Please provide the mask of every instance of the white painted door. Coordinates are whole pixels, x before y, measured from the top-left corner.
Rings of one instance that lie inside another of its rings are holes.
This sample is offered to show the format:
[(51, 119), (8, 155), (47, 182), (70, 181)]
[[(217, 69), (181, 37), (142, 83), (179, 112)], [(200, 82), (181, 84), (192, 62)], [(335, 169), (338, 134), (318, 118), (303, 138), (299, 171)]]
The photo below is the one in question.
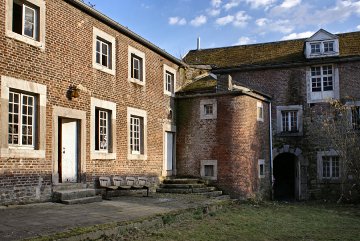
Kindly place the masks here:
[(78, 158), (78, 152), (77, 148), (78, 144), (77, 125), (77, 121), (69, 119), (62, 119), (61, 138), (61, 153), (62, 181), (63, 183), (68, 182), (77, 182)]
[(165, 151), (166, 149), (165, 156), (166, 154), (165, 169), (169, 175), (172, 175), (173, 165), (173, 145), (174, 139), (173, 141), (174, 135), (172, 132), (165, 132)]

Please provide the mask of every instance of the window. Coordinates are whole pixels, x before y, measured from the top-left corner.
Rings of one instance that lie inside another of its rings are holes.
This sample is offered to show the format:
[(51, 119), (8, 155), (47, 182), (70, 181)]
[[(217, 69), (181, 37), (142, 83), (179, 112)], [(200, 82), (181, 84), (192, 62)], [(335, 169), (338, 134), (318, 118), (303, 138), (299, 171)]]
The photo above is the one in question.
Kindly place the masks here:
[(128, 80), (131, 82), (141, 85), (145, 85), (146, 79), (146, 74), (145, 65), (146, 67), (145, 60), (145, 54), (142, 52), (130, 46), (128, 46)]
[(297, 132), (299, 131), (298, 124), (298, 111), (296, 110), (291, 110), (289, 111), (281, 111), (282, 119), (282, 127), (281, 125), (282, 132)]
[(131, 78), (138, 81), (143, 81), (142, 74), (142, 67), (143, 69), (142, 59), (139, 57), (133, 54), (131, 56)]
[(92, 159), (116, 159), (116, 103), (108, 101), (102, 100), (92, 97), (91, 100), (91, 121), (90, 128), (91, 132), (90, 137), (91, 148), (90, 157)]
[(332, 65), (325, 65), (327, 66), (323, 66), (311, 67), (311, 74), (312, 92), (326, 91), (330, 91), (333, 90), (333, 69)]
[(261, 159), (259, 159), (258, 162), (258, 177), (260, 178), (264, 178), (265, 176), (265, 160)]
[(351, 120), (352, 128), (358, 130), (360, 129), (360, 106), (352, 106), (351, 109)]
[(302, 105), (291, 105), (289, 106), (278, 106), (276, 107), (277, 115), (277, 133), (282, 135), (297, 136), (302, 135), (302, 120), (303, 110)]
[(14, 146), (23, 146), (34, 147), (35, 129), (35, 122), (36, 124), (35, 115), (35, 97), (30, 95), (9, 90), (9, 106), (8, 141), (9, 145)]
[(128, 111), (127, 115), (128, 119), (128, 160), (143, 160), (147, 159), (147, 119), (147, 115), (146, 111), (129, 107), (128, 106)]
[(329, 179), (334, 179), (336, 180), (340, 178), (341, 174), (340, 175), (341, 170), (340, 165), (340, 159), (336, 151), (332, 149), (328, 151), (321, 151), (317, 153), (318, 169), (318, 176), (320, 180)]
[(205, 99), (200, 101), (200, 119), (216, 119), (217, 117), (217, 103), (216, 99)]
[(260, 121), (264, 121), (264, 116), (263, 103), (259, 102), (257, 102), (257, 120)]
[(201, 160), (200, 174), (202, 178), (212, 180), (217, 180), (217, 172), (218, 174), (217, 167), (217, 160)]
[(323, 156), (322, 159), (322, 177), (323, 179), (338, 178), (340, 177), (340, 172), (339, 157), (337, 156)]
[(1, 95), (2, 103), (0, 106), (1, 113), (3, 113), (0, 117), (0, 121), (2, 124), (0, 127), (3, 138), (0, 138), (0, 145), (2, 146), (0, 156), (6, 158), (10, 157), (17, 158), (45, 158), (46, 134), (46, 86), (40, 84), (5, 76), (1, 76)]
[(313, 66), (308, 69), (308, 80), (309, 78), (308, 87), (308, 103), (320, 102), (325, 101), (329, 99), (339, 99), (339, 76), (338, 69), (332, 65), (324, 65), (322, 66)]
[(311, 54), (321, 53), (320, 52), (320, 44), (318, 43), (314, 43), (316, 44), (311, 44)]
[(97, 38), (96, 41), (96, 63), (108, 68), (111, 69), (111, 57), (110, 44), (99, 38)]
[(164, 71), (164, 94), (175, 97), (174, 96), (176, 83), (176, 70), (165, 64), (164, 65), (163, 67)]
[(334, 52), (334, 42), (332, 41), (328, 41), (330, 42), (324, 42), (324, 53), (333, 52)]
[(110, 74), (115, 75), (115, 66), (116, 68), (115, 59), (115, 38), (99, 29), (93, 27), (93, 68), (97, 69)]
[(31, 45), (44, 49), (45, 45), (45, 2), (42, 0), (6, 0), (6, 36), (12, 38), (13, 38)]

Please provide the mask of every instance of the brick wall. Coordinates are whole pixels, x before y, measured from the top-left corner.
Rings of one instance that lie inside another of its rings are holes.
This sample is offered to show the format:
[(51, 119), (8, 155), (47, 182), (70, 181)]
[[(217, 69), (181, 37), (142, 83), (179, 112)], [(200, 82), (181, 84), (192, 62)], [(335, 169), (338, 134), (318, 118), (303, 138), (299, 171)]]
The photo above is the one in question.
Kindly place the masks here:
[[(163, 85), (163, 63), (177, 70), (177, 65), (160, 55), (97, 20), (64, 1), (52, 0), (46, 0), (46, 44), (45, 51), (27, 44), (5, 36), (5, 0), (0, 5), (0, 69), (0, 75), (42, 84), (47, 86), (46, 129), (46, 158), (33, 160), (0, 158), (0, 187), (1, 195), (0, 203), (26, 202), (36, 200), (40, 201), (50, 198), (51, 178), (53, 171), (53, 138), (54, 134), (52, 118), (54, 106), (57, 106), (86, 111), (86, 150), (80, 150), (86, 152), (86, 173), (82, 173), (83, 180), (91, 184), (98, 175), (109, 175), (120, 174), (155, 176), (161, 175), (163, 160), (163, 124), (168, 122), (168, 109), (173, 106), (172, 98), (164, 94)], [(90, 160), (90, 97), (92, 97), (117, 103), (117, 114), (116, 121), (117, 133), (116, 160)], [(148, 160), (127, 160), (128, 149), (127, 144), (128, 135), (127, 124), (127, 107), (133, 107), (147, 111), (148, 119), (148, 130), (147, 134), (148, 142)], [(93, 44), (93, 26), (116, 38), (116, 76), (92, 68)], [(128, 81), (128, 49), (129, 45), (145, 53), (146, 57), (146, 86), (141, 86)], [(81, 86), (80, 97), (72, 100), (66, 99), (66, 92), (71, 84)], [(7, 131), (4, 127), (1, 132)]]
[[(216, 184), (221, 189), (235, 197), (243, 199), (250, 198), (269, 198), (270, 191), (269, 184), (269, 144), (268, 113), (268, 104), (264, 102), (264, 110), (265, 122), (257, 122), (256, 113), (257, 100), (255, 98), (245, 95), (223, 95), (219, 96), (188, 98), (177, 99), (177, 121), (178, 125), (177, 140), (177, 167), (178, 175), (191, 176), (200, 177), (200, 160), (217, 160), (218, 172)], [(200, 120), (200, 101), (204, 99), (214, 99), (215, 97), (217, 101), (217, 118), (213, 120)], [(258, 179), (258, 159), (265, 159), (266, 176), (262, 179)]]

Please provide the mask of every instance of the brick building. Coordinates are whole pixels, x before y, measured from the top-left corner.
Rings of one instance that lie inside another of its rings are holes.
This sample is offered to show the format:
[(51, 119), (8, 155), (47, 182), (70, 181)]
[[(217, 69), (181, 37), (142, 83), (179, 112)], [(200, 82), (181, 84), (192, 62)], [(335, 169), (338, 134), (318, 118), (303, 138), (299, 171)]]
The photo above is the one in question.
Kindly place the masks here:
[(81, 183), (88, 187), (93, 187), (99, 176), (124, 175), (155, 177), (172, 174), (171, 167), (166, 167), (167, 159), (173, 159), (176, 126), (173, 115), (174, 107), (174, 91), (178, 83), (178, 68), (184, 63), (80, 1), (74, 0), (2, 0), (0, 7), (0, 71), (1, 78), (0, 155), (0, 204), (33, 202), (50, 200), (54, 188), (71, 183)]
[(339, 186), (341, 175), (341, 161), (336, 150), (330, 148), (326, 149), (319, 144), (309, 141), (315, 138), (310, 127), (312, 121), (318, 114), (319, 109), (327, 106), (327, 102), (332, 99), (339, 100), (343, 103), (351, 103), (353, 110), (349, 115), (354, 127), (360, 126), (354, 122), (359, 119), (360, 81), (360, 32), (345, 33), (335, 35), (321, 29), (311, 37), (306, 39), (209, 49), (192, 50), (185, 56), (184, 60), (191, 68), (199, 69), (218, 76), (231, 76), (234, 85), (241, 85), (265, 93), (271, 97), (272, 139), (273, 143), (270, 166), (274, 179), (273, 185), (275, 198), (296, 199), (300, 200), (315, 197), (328, 197), (332, 194), (337, 195), (336, 190)]

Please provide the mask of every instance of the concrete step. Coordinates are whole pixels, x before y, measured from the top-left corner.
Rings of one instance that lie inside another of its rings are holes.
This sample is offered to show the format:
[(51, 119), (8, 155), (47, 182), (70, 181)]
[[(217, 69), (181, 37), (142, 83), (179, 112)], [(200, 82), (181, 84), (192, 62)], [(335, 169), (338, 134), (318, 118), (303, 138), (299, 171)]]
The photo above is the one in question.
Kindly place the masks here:
[(156, 192), (161, 193), (173, 193), (184, 194), (188, 194), (192, 193), (192, 189), (190, 188), (184, 189), (186, 188), (160, 188), (156, 189)]
[(209, 192), (195, 193), (194, 194), (207, 196), (208, 197), (218, 197), (222, 195), (222, 191), (213, 191)]
[(53, 190), (54, 192), (59, 191), (68, 190), (81, 189), (85, 189), (87, 186), (87, 184), (79, 183), (60, 183), (58, 184), (53, 184)]
[(162, 182), (165, 184), (201, 184), (204, 182), (200, 179), (188, 178), (175, 178), (171, 179), (166, 179)]
[(67, 200), (63, 200), (60, 202), (67, 205), (82, 204), (97, 202), (101, 202), (102, 201), (102, 197), (100, 196), (93, 196), (89, 197), (85, 197), (76, 199)]
[(71, 190), (63, 190), (54, 192), (53, 195), (55, 201), (59, 201), (76, 199), (88, 197), (92, 197), (96, 195), (95, 190), (96, 189), (75, 189)]
[(193, 188), (192, 191), (194, 193), (201, 193), (212, 192), (216, 190), (216, 188), (214, 187), (204, 187), (202, 188)]
[(203, 184), (160, 184), (160, 188), (186, 188), (184, 189), (191, 188), (202, 188), (206, 186)]

